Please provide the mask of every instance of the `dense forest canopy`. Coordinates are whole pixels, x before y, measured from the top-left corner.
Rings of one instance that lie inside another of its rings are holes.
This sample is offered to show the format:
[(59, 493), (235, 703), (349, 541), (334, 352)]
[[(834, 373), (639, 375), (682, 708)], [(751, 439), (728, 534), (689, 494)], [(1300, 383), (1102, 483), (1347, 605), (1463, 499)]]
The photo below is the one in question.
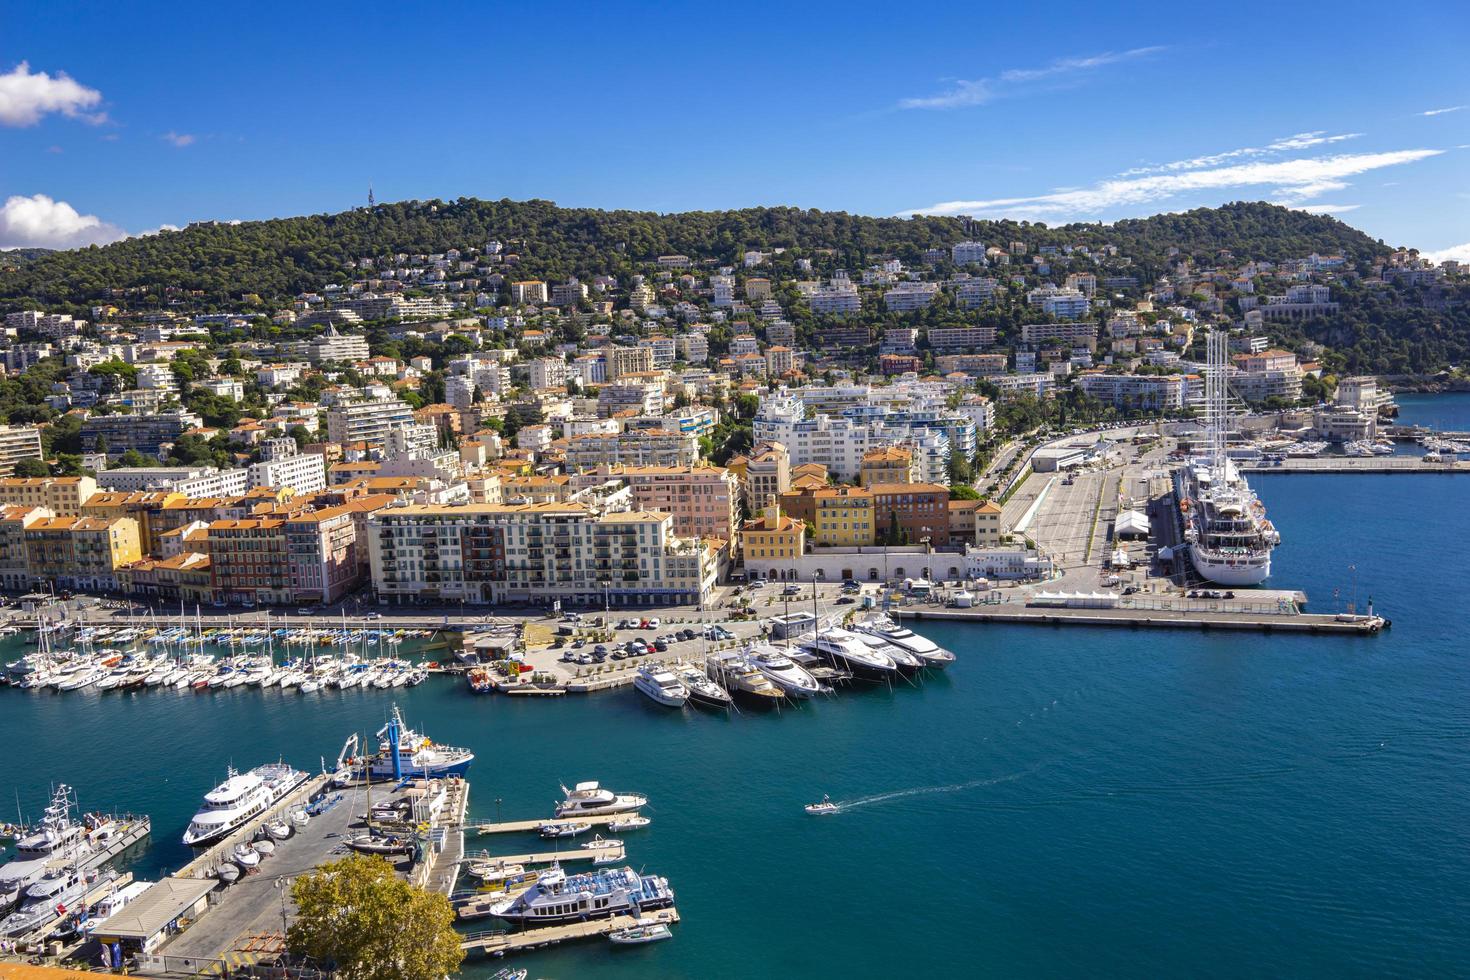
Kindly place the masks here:
[(1319, 253), (1340, 253), (1357, 262), (1387, 251), (1386, 246), (1333, 218), (1260, 203), (1242, 203), (1118, 222), (1051, 227), (1024, 222), (931, 217), (883, 218), (783, 207), (669, 214), (560, 208), (551, 202), (461, 199), (453, 202), (402, 202), (338, 213), (232, 224), (210, 222), (99, 247), (57, 252), (28, 252), (23, 259), (0, 264), (0, 304), (6, 311), (36, 305), (54, 309), (113, 299), (112, 289), (134, 290), (121, 306), (158, 305), (168, 290), (191, 294), (189, 307), (218, 310), (237, 308), (243, 295), (254, 294), (267, 303), (343, 280), (353, 259), (398, 252), (427, 253), (478, 246), (491, 239), (505, 241), (520, 257), (517, 276), (549, 278), (627, 274), (665, 253), (732, 263), (744, 249), (833, 249), (842, 265), (858, 269), (882, 254), (917, 263), (924, 250), (969, 239), (999, 245), (1022, 240), (1033, 250), (1042, 245), (1116, 245), (1146, 281), (1163, 269), (1171, 247), (1207, 261), (1226, 249), (1238, 259), (1279, 260)]

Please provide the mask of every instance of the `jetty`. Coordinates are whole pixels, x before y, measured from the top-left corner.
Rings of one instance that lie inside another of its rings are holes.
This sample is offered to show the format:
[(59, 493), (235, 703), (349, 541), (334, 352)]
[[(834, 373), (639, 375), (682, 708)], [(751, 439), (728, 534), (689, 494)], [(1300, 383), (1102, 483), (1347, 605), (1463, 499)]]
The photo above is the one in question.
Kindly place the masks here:
[(541, 819), (467, 824), (462, 828), (467, 831), (474, 831), (482, 835), (509, 833), (518, 833), (537, 832), (541, 826), (551, 823), (582, 823), (594, 826), (603, 826), (639, 815), (636, 810), (616, 813), (562, 817), (550, 817)]
[(679, 913), (673, 906), (642, 916), (619, 915), (608, 918), (517, 931), (499, 930), (474, 933), (467, 936), (461, 944), (463, 950), (499, 957), (507, 954), (537, 949), (572, 940), (604, 936), (616, 931), (634, 926), (658, 923), (672, 925), (680, 921)]

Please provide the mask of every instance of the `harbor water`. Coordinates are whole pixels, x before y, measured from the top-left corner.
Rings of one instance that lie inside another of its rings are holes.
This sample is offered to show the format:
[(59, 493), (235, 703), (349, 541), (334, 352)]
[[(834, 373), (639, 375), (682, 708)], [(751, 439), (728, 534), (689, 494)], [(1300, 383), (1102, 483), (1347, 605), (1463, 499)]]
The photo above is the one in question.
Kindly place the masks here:
[[(544, 700), (470, 696), (461, 682), (437, 676), (415, 689), (288, 694), (267, 690), (58, 694), (0, 690), (0, 805), (38, 814), (53, 780), (74, 783), (83, 808), (124, 807), (153, 815), (154, 841), (134, 858), (133, 871), (150, 877), (187, 859), (179, 837), (202, 796), (226, 771), (281, 758), (310, 770), (334, 758), (347, 733), (376, 731), (393, 701), (436, 741), (473, 747), (471, 815), (484, 820), (548, 815), (561, 783), (589, 779), (650, 796), (652, 827), (625, 835), (632, 865), (670, 878), (683, 919), (672, 942), (619, 950), (595, 941), (520, 957), (533, 977), (958, 976), (1470, 975), (1470, 672), (1466, 668), (1464, 570), (1470, 563), (1470, 481), (1439, 476), (1274, 476), (1257, 487), (1286, 540), (1276, 554), (1273, 584), (1304, 589), (1319, 613), (1370, 596), (1394, 626), (1376, 637), (944, 624), (920, 628), (961, 657), (950, 671), (918, 687), (854, 692), (776, 715), (717, 716), (660, 709), (630, 690)], [(827, 793), (846, 805), (832, 817), (807, 817), (801, 806)], [(495, 836), (468, 844), (522, 852), (529, 841)], [(465, 974), (485, 978), (505, 962), (468, 960)], [(24, 649), (8, 639), (6, 660)]]

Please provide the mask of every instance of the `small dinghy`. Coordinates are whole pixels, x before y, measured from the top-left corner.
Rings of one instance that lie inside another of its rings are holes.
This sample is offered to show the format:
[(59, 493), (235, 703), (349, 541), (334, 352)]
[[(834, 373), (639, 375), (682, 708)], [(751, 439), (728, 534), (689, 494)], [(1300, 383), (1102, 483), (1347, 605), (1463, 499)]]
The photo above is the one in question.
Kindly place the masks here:
[(651, 824), (651, 819), (637, 814), (631, 814), (608, 823), (608, 830), (615, 832), (622, 832), (645, 828)]
[(346, 846), (357, 852), (382, 855), (407, 854), (413, 853), (415, 846), (411, 840), (393, 837), (377, 836), (370, 834), (364, 834), (351, 839), (346, 842)]
[(298, 807), (290, 811), (289, 818), (290, 822), (293, 827), (300, 828), (306, 826), (310, 819), (310, 815), (304, 807)]
[(291, 824), (284, 820), (267, 823), (264, 829), (274, 841), (283, 841), (287, 839), (292, 835), (293, 831)]
[(254, 842), (251, 846), (262, 858), (269, 857), (275, 853), (276, 847), (275, 843), (269, 839), (262, 839)]
[(225, 863), (215, 869), (215, 875), (223, 884), (230, 884), (235, 882), (239, 877), (241, 872), (239, 867), (232, 863)]
[(247, 844), (240, 844), (235, 847), (232, 853), (232, 860), (244, 870), (248, 871), (254, 869), (260, 862), (261, 854)]
[(609, 942), (620, 945), (635, 945), (655, 942), (672, 938), (672, 933), (667, 925), (661, 923), (637, 924), (636, 925), (614, 931), (608, 934)]
[(586, 823), (548, 822), (539, 826), (538, 831), (541, 837), (551, 839), (567, 838), (577, 836), (591, 829), (591, 825)]

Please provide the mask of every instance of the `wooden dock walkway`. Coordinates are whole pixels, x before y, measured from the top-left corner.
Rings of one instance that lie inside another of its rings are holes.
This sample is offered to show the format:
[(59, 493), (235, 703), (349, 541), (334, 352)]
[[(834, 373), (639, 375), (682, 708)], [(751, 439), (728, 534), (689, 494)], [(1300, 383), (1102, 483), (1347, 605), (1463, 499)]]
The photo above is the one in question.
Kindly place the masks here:
[(619, 843), (608, 843), (595, 847), (584, 847), (578, 846), (570, 850), (507, 855), (495, 855), (490, 860), (507, 864), (535, 865), (584, 861), (601, 859), (603, 863), (609, 863), (626, 858), (626, 847)]
[(571, 940), (602, 936), (618, 930), (641, 924), (661, 923), (671, 925), (680, 921), (676, 907), (670, 907), (639, 917), (621, 915), (608, 918), (512, 932), (496, 931), (470, 935), (460, 945), (468, 952), (478, 951), (490, 956), (497, 956), (540, 948)]
[(584, 823), (596, 826), (604, 826), (618, 820), (638, 815), (636, 810), (613, 814), (581, 815), (574, 817), (550, 817), (532, 820), (494, 822), (464, 825), (464, 830), (477, 832), (482, 835), (506, 833), (536, 833), (539, 827), (547, 823)]

